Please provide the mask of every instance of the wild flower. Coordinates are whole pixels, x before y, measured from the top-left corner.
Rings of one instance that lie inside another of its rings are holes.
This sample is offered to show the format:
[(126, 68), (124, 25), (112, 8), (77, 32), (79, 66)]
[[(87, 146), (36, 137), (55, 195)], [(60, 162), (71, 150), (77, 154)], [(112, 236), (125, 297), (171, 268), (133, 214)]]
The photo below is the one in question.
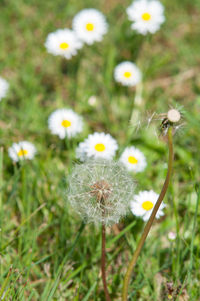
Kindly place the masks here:
[(132, 146), (125, 148), (120, 158), (120, 160), (129, 171), (132, 171), (136, 173), (138, 172), (142, 172), (145, 168), (147, 164), (146, 159), (143, 153), (138, 149)]
[(90, 134), (87, 139), (86, 138), (84, 142), (81, 142), (76, 150), (76, 156), (82, 161), (86, 160), (88, 158), (96, 158), (94, 159), (100, 158), (107, 159), (111, 159), (114, 157), (118, 147), (116, 140), (109, 134), (95, 132), (94, 134)]
[(95, 95), (91, 95), (93, 96), (90, 96), (88, 100), (88, 104), (91, 106), (96, 106), (98, 101), (97, 97)]
[(52, 134), (58, 135), (60, 139), (64, 139), (66, 137), (71, 138), (75, 136), (82, 131), (83, 127), (83, 124), (82, 117), (77, 114), (72, 110), (63, 108), (64, 109), (58, 109), (56, 110), (52, 113), (51, 114), (48, 119), (48, 126)]
[(5, 97), (9, 88), (9, 85), (7, 81), (1, 77), (0, 78), (0, 101)]
[(82, 46), (82, 42), (78, 39), (76, 35), (72, 30), (68, 29), (59, 29), (54, 32), (50, 33), (47, 37), (45, 44), (45, 46), (48, 52), (56, 56), (62, 56), (66, 58), (67, 59), (71, 59), (71, 57), (77, 54), (77, 50), (81, 48)]
[(133, 22), (131, 26), (131, 28), (141, 34), (146, 35), (147, 33), (151, 33), (151, 34), (155, 33), (159, 29), (161, 25), (165, 20), (164, 12), (164, 8), (162, 4), (157, 0), (136, 0), (127, 8), (127, 12), (129, 20)]
[(124, 61), (117, 65), (114, 70), (114, 78), (116, 82), (120, 83), (124, 86), (134, 86), (138, 84), (141, 80), (142, 76), (140, 69), (133, 63), (129, 61)]
[[(134, 215), (138, 217), (140, 217), (145, 221), (147, 221), (151, 215), (151, 214), (156, 203), (158, 199), (159, 195), (152, 190), (148, 191), (140, 191), (139, 194), (135, 195), (134, 194), (134, 198), (131, 202), (131, 210)], [(157, 219), (164, 215), (164, 214), (163, 210), (166, 206), (164, 202), (162, 202), (156, 214), (156, 217)]]
[(111, 225), (115, 223), (118, 223), (121, 217), (125, 216), (130, 206), (130, 201), (133, 197), (134, 189), (135, 186), (132, 178), (127, 172), (125, 168), (118, 162), (111, 161), (100, 159), (96, 160), (89, 160), (82, 164), (75, 165), (69, 178), (69, 188), (67, 194), (68, 199), (71, 205), (74, 209), (81, 217), (81, 218), (87, 222), (94, 222), (95, 224), (102, 223), (105, 225)]
[(168, 233), (168, 239), (171, 241), (175, 240), (177, 235), (176, 234), (175, 232), (171, 231)]
[(31, 143), (27, 141), (20, 141), (22, 142), (14, 143), (13, 143), (11, 147), (8, 150), (9, 157), (15, 162), (17, 162), (26, 159), (32, 160), (34, 157), (36, 153), (36, 149), (34, 145)]
[(84, 9), (77, 14), (74, 18), (72, 23), (72, 27), (78, 38), (85, 43), (90, 45), (94, 43), (94, 42), (98, 42), (102, 40), (104, 35), (107, 33), (108, 26), (104, 15), (99, 11), (95, 9), (89, 8), (91, 9)]

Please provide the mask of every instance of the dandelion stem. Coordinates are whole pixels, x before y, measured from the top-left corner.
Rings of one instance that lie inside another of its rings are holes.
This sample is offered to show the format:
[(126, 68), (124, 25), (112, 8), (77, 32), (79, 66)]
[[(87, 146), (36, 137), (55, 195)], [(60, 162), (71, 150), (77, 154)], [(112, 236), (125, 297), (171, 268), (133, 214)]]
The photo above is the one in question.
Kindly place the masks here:
[(106, 242), (106, 232), (105, 225), (106, 224), (102, 223), (102, 248), (101, 265), (102, 279), (103, 283), (104, 291), (106, 299), (106, 301), (111, 301), (108, 290), (106, 280), (106, 250), (105, 246)]
[(123, 286), (122, 299), (122, 301), (127, 301), (128, 295), (128, 287), (133, 269), (136, 263), (138, 257), (140, 253), (145, 241), (148, 234), (155, 218), (157, 212), (165, 195), (169, 185), (169, 181), (171, 176), (172, 171), (173, 157), (173, 146), (172, 129), (173, 128), (169, 127), (168, 132), (168, 143), (169, 151), (168, 166), (168, 170), (166, 178), (160, 194), (158, 199), (155, 205), (151, 215), (145, 227), (142, 235), (130, 263), (129, 263), (127, 271), (125, 275)]

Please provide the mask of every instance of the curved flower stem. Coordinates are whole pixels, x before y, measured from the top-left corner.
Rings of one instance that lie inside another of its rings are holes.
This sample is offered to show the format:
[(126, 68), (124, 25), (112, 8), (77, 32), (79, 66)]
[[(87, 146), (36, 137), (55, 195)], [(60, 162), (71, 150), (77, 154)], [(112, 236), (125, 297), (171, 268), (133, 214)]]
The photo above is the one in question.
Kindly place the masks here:
[(102, 279), (103, 283), (104, 291), (106, 299), (106, 301), (111, 301), (108, 290), (106, 280), (106, 250), (105, 246), (106, 240), (106, 234), (105, 225), (106, 224), (102, 223), (102, 247), (101, 264)]
[(129, 264), (127, 271), (125, 275), (123, 286), (122, 299), (122, 301), (127, 301), (128, 295), (128, 287), (130, 280), (131, 274), (136, 263), (138, 257), (140, 253), (145, 241), (148, 234), (152, 225), (157, 212), (165, 195), (169, 185), (169, 181), (171, 176), (172, 171), (173, 157), (173, 144), (172, 133), (172, 129), (173, 128), (169, 127), (168, 132), (168, 141), (169, 153), (168, 166), (168, 170), (166, 178), (162, 189), (158, 199), (155, 205), (151, 215), (145, 227), (141, 238), (138, 244), (134, 254), (130, 263)]

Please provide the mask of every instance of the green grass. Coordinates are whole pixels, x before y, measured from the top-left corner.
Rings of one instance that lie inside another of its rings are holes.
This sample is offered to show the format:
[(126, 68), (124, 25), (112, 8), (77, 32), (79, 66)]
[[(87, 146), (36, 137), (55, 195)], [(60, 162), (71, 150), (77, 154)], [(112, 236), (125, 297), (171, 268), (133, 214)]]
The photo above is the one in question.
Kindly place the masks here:
[[(74, 151), (77, 144), (94, 131), (106, 131), (116, 138), (120, 146), (118, 156), (127, 145), (135, 145), (145, 153), (149, 165), (144, 172), (133, 176), (137, 183), (136, 191), (152, 189), (159, 193), (166, 174), (167, 149), (164, 141), (155, 136), (155, 130), (152, 126), (147, 129), (146, 118), (154, 112), (163, 113), (172, 105), (184, 106), (185, 127), (175, 136), (175, 158), (173, 178), (165, 201), (168, 205), (163, 219), (155, 222), (135, 269), (129, 291), (131, 300), (168, 300), (166, 282), (172, 282), (175, 289), (181, 284), (180, 296), (176, 300), (199, 300), (200, 266), (199, 260), (200, 250), (200, 239), (198, 233), (200, 222), (198, 205), (199, 201), (200, 161), (199, 153), (200, 143), (199, 127), (200, 121), (199, 35), (200, 1), (179, 0), (162, 2), (165, 6), (167, 20), (159, 32), (150, 37), (141, 37), (130, 30), (130, 23), (127, 19), (125, 9), (131, 2), (127, 1), (78, 1), (0, 0), (0, 75), (10, 82), (9, 94), (0, 104), (0, 200), (0, 299), (5, 300), (38, 300), (42, 301), (59, 300), (78, 300), (89, 301), (105, 300), (99, 272), (100, 266), (101, 234), (99, 228), (92, 225), (83, 225), (81, 220), (68, 204), (66, 196), (66, 178), (76, 160)], [(94, 7), (105, 13), (109, 23), (109, 32), (102, 42), (83, 48), (76, 57), (69, 61), (47, 54), (44, 44), (47, 34), (59, 28), (70, 27), (73, 16), (81, 9), (86, 7)], [(121, 232), (117, 237), (111, 228), (107, 234), (108, 286), (113, 300), (120, 300), (124, 273), (143, 228), (143, 222), (130, 214), (120, 225)], [(51, 135), (47, 126), (47, 118), (52, 111), (62, 107), (70, 107), (83, 116), (85, 123), (84, 132), (68, 146), (56, 136)], [(127, 89), (116, 84), (113, 79), (113, 70), (116, 64), (124, 60), (130, 60), (136, 62), (143, 72), (143, 82), (140, 89)], [(21, 140), (28, 140), (36, 145), (38, 153), (34, 161), (26, 162), (20, 167), (13, 164), (7, 152), (12, 143)], [(139, 131), (135, 131), (134, 127), (137, 122), (134, 115), (133, 124), (130, 123), (131, 113), (139, 115), (142, 125)], [(177, 231), (177, 239), (171, 243), (167, 238), (169, 231)], [(97, 105), (91, 106), (87, 101), (91, 95), (97, 95)], [(142, 97), (142, 103), (139, 107), (134, 104), (135, 95)]]

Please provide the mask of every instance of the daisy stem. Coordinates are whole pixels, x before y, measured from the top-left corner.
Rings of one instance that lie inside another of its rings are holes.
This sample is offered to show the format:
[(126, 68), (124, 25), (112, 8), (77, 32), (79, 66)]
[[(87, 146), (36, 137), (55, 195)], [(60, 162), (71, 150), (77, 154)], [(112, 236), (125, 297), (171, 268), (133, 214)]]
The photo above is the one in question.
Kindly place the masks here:
[(111, 301), (108, 290), (106, 280), (106, 247), (105, 249), (106, 242), (106, 232), (105, 225), (106, 224), (102, 223), (102, 247), (101, 264), (102, 279), (103, 283), (104, 291), (106, 299), (106, 301)]
[(158, 199), (155, 205), (151, 215), (145, 227), (142, 235), (140, 239), (134, 254), (128, 266), (127, 272), (126, 272), (123, 285), (122, 300), (123, 301), (127, 301), (128, 295), (128, 288), (132, 272), (140, 253), (148, 234), (150, 230), (154, 220), (157, 212), (166, 193), (169, 185), (169, 181), (171, 176), (172, 171), (173, 159), (173, 146), (172, 129), (173, 128), (169, 127), (168, 132), (168, 145), (169, 149), (168, 168), (167, 175), (165, 181)]

